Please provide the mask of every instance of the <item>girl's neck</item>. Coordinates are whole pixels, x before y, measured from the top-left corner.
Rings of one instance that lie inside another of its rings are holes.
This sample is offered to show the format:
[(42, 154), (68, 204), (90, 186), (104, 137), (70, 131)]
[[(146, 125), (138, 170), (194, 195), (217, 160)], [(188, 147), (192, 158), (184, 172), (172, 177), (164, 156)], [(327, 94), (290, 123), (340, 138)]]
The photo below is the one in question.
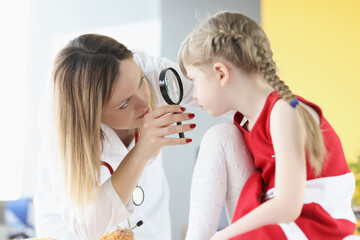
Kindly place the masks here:
[(245, 116), (248, 121), (248, 130), (250, 131), (252, 127), (255, 123), (261, 113), (265, 103), (268, 96), (274, 89), (269, 85), (265, 81), (261, 75), (255, 74), (253, 75), (249, 74), (247, 79), (244, 79), (238, 86), (234, 92), (236, 93), (237, 99), (234, 103), (234, 109), (240, 112)]

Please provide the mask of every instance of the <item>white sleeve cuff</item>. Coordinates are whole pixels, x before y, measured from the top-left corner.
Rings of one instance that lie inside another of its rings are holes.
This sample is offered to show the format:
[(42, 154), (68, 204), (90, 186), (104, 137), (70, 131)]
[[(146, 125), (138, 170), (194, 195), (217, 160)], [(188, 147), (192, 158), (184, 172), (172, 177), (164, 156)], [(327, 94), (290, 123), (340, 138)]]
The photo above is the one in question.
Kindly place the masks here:
[(115, 190), (112, 184), (111, 178), (109, 178), (102, 186), (99, 193), (99, 197), (102, 198), (103, 196), (111, 202), (110, 206), (112, 206), (112, 211), (114, 220), (115, 219), (121, 219), (118, 223), (128, 217), (133, 213), (134, 209), (134, 205), (131, 200), (125, 207), (125, 205)]
[(86, 208), (85, 214), (82, 214), (74, 209), (75, 211), (63, 211), (65, 222), (76, 235), (81, 239), (96, 239), (105, 233), (111, 231), (118, 224), (123, 221), (133, 213), (134, 209), (133, 203), (131, 201), (126, 207), (116, 192), (113, 186), (110, 177), (100, 188), (98, 195), (95, 201)]

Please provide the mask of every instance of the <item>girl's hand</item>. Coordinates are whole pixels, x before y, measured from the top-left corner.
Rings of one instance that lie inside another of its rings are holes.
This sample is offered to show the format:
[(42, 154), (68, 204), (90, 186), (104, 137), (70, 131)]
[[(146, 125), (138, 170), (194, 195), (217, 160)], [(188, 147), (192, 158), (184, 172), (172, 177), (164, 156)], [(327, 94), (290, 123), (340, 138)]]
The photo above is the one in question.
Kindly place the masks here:
[(187, 109), (177, 105), (165, 105), (167, 106), (162, 106), (152, 111), (145, 115), (144, 119), (144, 123), (141, 129), (140, 133), (140, 137), (135, 147), (139, 152), (143, 159), (150, 159), (158, 155), (160, 151), (163, 146), (172, 145), (181, 145), (186, 144), (191, 142), (192, 140), (188, 138), (166, 138), (166, 136), (194, 130), (196, 126), (195, 124), (171, 125), (177, 122), (190, 120), (190, 119), (194, 118), (194, 114), (183, 112)]

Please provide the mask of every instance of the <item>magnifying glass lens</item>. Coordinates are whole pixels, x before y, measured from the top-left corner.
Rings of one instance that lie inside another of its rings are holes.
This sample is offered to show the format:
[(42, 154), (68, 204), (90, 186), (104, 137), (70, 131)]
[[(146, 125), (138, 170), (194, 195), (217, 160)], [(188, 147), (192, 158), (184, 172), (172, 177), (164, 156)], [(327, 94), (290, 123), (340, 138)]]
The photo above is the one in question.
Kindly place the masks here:
[(165, 85), (167, 93), (171, 100), (175, 103), (179, 101), (180, 97), (180, 89), (177, 77), (176, 76), (172, 71), (167, 71), (165, 75)]
[[(166, 69), (165, 69), (160, 72), (159, 81), (160, 90), (163, 97), (166, 102), (171, 105), (175, 104), (179, 105), (182, 100), (183, 96), (183, 88), (180, 76), (174, 68), (168, 68)], [(185, 137), (183, 132), (180, 132), (179, 135), (180, 139)], [(177, 122), (177, 125), (181, 125), (181, 122)]]

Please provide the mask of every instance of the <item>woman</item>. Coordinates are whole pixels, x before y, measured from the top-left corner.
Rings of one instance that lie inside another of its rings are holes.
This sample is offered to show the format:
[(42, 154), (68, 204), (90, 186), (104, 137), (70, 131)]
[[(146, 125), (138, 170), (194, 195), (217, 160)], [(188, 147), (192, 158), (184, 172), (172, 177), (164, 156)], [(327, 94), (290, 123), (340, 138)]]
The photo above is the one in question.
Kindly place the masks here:
[[(40, 179), (35, 201), (37, 235), (62, 239), (97, 239), (106, 232), (113, 230), (118, 225), (128, 226), (128, 217), (132, 227), (141, 219), (145, 224), (136, 230), (136, 239), (171, 239), (168, 184), (164, 173), (160, 151), (163, 146), (186, 144), (192, 141), (187, 138), (165, 138), (165, 136), (193, 130), (196, 124), (171, 125), (177, 122), (193, 119), (194, 114), (185, 113), (185, 108), (174, 105), (155, 108), (155, 106), (165, 105), (158, 88), (158, 75), (163, 68), (178, 66), (165, 59), (157, 59), (141, 53), (133, 53), (114, 39), (102, 35), (86, 34), (72, 40), (57, 56), (54, 64), (52, 80), (53, 110), (53, 117), (48, 119), (49, 125), (50, 139), (45, 138), (44, 153), (40, 167)], [(141, 187), (145, 194), (144, 202), (139, 206), (133, 206), (132, 193), (137, 185)], [(184, 104), (193, 104), (191, 82), (184, 80)], [(136, 145), (134, 139), (137, 134), (138, 138)]]

